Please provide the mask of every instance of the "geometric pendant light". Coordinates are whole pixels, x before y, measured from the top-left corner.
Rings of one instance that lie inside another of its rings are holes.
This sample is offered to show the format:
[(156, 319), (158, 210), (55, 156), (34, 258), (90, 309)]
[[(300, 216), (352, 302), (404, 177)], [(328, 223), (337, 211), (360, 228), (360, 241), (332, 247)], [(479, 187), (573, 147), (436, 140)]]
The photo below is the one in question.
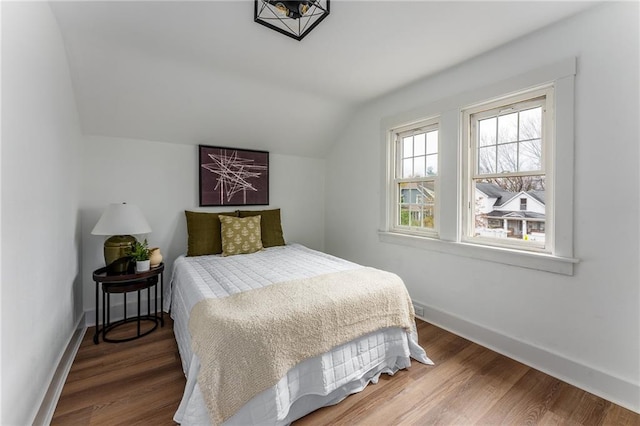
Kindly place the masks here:
[(255, 0), (254, 21), (260, 24), (300, 41), (330, 13), (329, 4), (330, 0), (308, 0), (296, 1), (274, 0)]

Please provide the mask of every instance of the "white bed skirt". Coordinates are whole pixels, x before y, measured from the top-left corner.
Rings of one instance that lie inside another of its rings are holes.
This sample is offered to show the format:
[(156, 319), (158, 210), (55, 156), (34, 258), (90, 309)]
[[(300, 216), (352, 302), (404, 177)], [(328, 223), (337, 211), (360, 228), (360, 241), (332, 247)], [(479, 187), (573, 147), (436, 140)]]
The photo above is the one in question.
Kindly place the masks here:
[[(421, 347), (401, 329), (395, 328), (370, 334), (338, 347), (327, 353), (304, 361), (288, 372), (278, 384), (259, 394), (251, 400), (235, 415), (226, 421), (223, 425), (286, 425), (304, 416), (320, 407), (336, 404), (351, 394), (359, 392), (370, 383), (377, 383), (380, 374), (384, 373), (392, 375), (400, 369), (408, 368), (411, 362), (410, 357), (426, 364), (432, 364)], [(196, 380), (199, 367), (199, 363), (195, 355), (192, 359), (184, 396), (173, 420), (185, 426), (198, 426), (210, 424), (209, 416)]]

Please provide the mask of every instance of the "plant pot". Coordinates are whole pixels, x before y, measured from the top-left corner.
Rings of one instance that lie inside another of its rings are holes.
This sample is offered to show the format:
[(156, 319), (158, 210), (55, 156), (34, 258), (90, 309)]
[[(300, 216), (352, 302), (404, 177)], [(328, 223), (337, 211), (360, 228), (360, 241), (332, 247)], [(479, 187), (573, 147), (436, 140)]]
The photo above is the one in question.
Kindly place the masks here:
[(150, 265), (153, 269), (153, 267), (157, 267), (162, 262), (163, 258), (159, 248), (155, 246), (155, 248), (150, 249)]
[(150, 260), (146, 260), (144, 261), (136, 261), (136, 272), (138, 273), (148, 271), (150, 270)]

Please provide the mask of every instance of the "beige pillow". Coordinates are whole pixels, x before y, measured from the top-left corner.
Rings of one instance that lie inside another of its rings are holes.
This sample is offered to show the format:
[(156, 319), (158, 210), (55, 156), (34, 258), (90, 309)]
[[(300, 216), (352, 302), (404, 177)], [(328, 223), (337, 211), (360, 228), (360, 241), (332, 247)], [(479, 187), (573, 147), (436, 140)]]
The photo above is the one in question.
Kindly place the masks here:
[(219, 219), (221, 223), (222, 255), (225, 256), (253, 253), (263, 249), (261, 234), (261, 225), (260, 227), (261, 215), (244, 218), (239, 218), (219, 215)]

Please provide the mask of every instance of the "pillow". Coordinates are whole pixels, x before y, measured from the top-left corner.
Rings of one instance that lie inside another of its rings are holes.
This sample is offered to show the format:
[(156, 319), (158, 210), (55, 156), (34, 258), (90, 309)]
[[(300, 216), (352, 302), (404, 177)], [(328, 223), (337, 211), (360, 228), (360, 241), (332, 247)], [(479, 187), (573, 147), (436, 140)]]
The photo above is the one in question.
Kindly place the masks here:
[(260, 227), (261, 215), (245, 218), (238, 218), (226, 216), (220, 216), (222, 243), (222, 255), (227, 256), (241, 254), (247, 254), (257, 252), (263, 248), (261, 237), (261, 225)]
[(266, 247), (280, 246), (285, 245), (281, 223), (280, 209), (274, 209), (272, 210), (250, 211), (239, 211), (239, 217), (244, 218), (259, 215), (261, 216), (261, 234), (263, 247), (268, 248)]
[(195, 256), (219, 254), (222, 253), (221, 226), (219, 218), (220, 215), (237, 217), (237, 212), (227, 212), (219, 213), (199, 212), (185, 211), (188, 235), (187, 256)]

